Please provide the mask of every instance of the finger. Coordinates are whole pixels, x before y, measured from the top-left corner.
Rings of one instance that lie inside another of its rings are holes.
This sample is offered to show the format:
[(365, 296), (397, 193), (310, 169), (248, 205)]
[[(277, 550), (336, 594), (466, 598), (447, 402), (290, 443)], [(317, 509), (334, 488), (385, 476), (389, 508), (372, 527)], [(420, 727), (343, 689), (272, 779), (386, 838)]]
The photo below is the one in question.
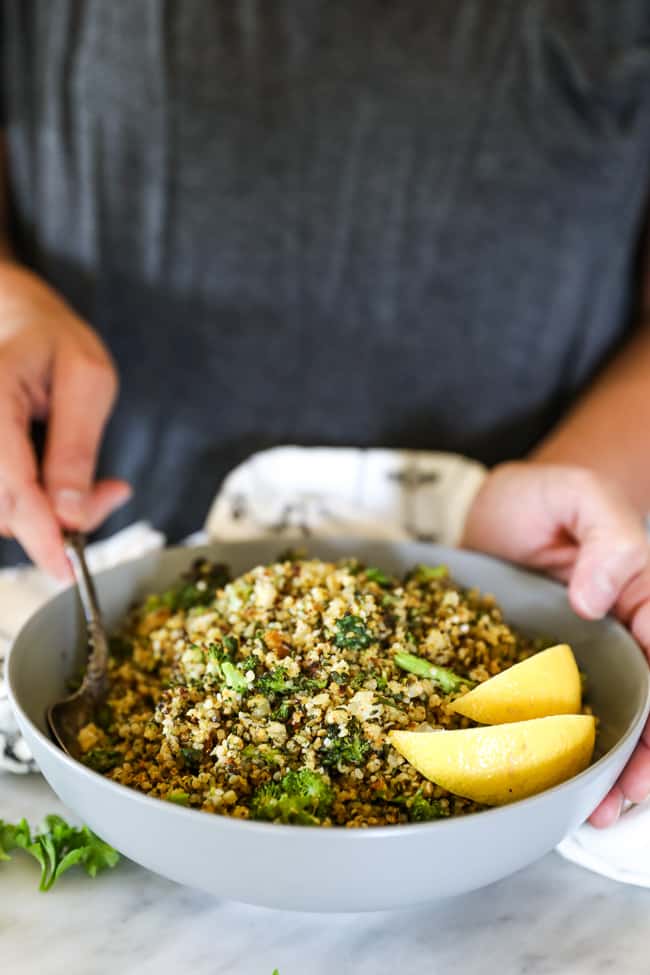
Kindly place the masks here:
[(61, 531), (53, 512), (49, 501), (39, 485), (33, 483), (24, 486), (16, 499), (10, 525), (11, 531), (33, 562), (46, 571), (63, 581), (69, 581), (71, 577), (71, 570), (63, 548)]
[(650, 658), (650, 596), (647, 601), (636, 612), (631, 622), (630, 627), (631, 633), (646, 653), (646, 656)]
[(624, 799), (622, 791), (618, 785), (615, 785), (589, 818), (589, 823), (596, 828), (605, 828), (614, 824), (620, 816), (622, 810)]
[(619, 786), (623, 793), (624, 797), (635, 803), (644, 801), (650, 794), (650, 749), (648, 745), (649, 732), (647, 725), (643, 736), (618, 781)]
[(64, 553), (60, 530), (48, 499), (37, 482), (37, 465), (28, 431), (30, 407), (26, 394), (12, 383), (11, 378), (5, 373), (0, 378), (0, 388), (3, 394), (0, 401), (0, 518), (3, 534), (15, 537), (32, 559), (45, 570), (63, 579), (70, 578), (70, 570)]
[(627, 625), (631, 624), (637, 614), (644, 604), (650, 597), (650, 566), (649, 565), (631, 581), (621, 594), (616, 604), (615, 610), (617, 618)]
[(590, 818), (591, 824), (599, 828), (609, 826), (618, 819), (625, 799), (635, 803), (643, 802), (650, 794), (650, 719), (645, 726), (640, 740), (630, 760), (613, 788), (594, 812)]
[(102, 434), (117, 393), (117, 378), (109, 358), (98, 345), (89, 352), (84, 348), (67, 344), (58, 351), (54, 365), (47, 442), (43, 468), (45, 484), (57, 515), (66, 527), (84, 529), (89, 517), (88, 498), (94, 475), (97, 454)]
[(618, 619), (628, 627), (637, 641), (650, 657), (650, 566), (648, 566), (625, 588), (615, 606), (615, 613)]
[(88, 497), (87, 508), (87, 520), (83, 527), (83, 531), (92, 531), (97, 527), (115, 510), (127, 502), (132, 497), (132, 489), (127, 482), (119, 480), (103, 480), (94, 485)]
[(600, 618), (612, 607), (625, 588), (647, 566), (649, 550), (642, 519), (613, 489), (606, 487), (588, 472), (579, 472), (579, 491), (569, 490), (568, 496), (572, 498), (573, 510), (569, 525), (579, 545), (575, 568), (569, 584), (569, 598), (576, 612), (587, 618)]

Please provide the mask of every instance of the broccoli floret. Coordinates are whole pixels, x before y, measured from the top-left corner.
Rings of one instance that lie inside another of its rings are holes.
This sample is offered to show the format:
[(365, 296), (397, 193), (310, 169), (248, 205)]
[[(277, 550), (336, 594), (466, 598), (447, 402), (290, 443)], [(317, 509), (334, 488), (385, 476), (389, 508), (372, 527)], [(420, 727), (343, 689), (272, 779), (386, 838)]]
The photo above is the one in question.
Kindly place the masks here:
[(294, 678), (289, 677), (285, 668), (279, 666), (260, 675), (255, 682), (255, 688), (266, 696), (288, 694), (308, 690), (321, 689), (327, 686), (329, 682), (328, 677), (316, 678), (300, 675)]
[(336, 622), (335, 633), (333, 641), (334, 645), (341, 649), (345, 649), (360, 650), (365, 649), (373, 643), (374, 637), (366, 627), (364, 621), (358, 616), (346, 614)]
[(323, 746), (319, 754), (322, 764), (329, 768), (338, 768), (342, 766), (358, 766), (363, 764), (371, 748), (371, 743), (364, 737), (359, 721), (353, 720), (348, 724), (348, 733), (343, 737), (338, 737), (338, 726), (332, 725), (327, 729), (330, 733), (325, 740), (327, 744)]
[(250, 744), (245, 746), (241, 753), (242, 757), (249, 761), (254, 765), (275, 768), (282, 765), (283, 761), (282, 755), (278, 750), (267, 744), (262, 744), (258, 746)]
[(279, 784), (274, 782), (268, 782), (257, 789), (251, 798), (250, 807), (251, 816), (255, 819), (262, 820), (273, 821), (279, 817), (279, 809), (278, 807), (283, 795)]
[(286, 670), (282, 667), (277, 667), (272, 670), (264, 673), (257, 678), (255, 683), (256, 689), (265, 695), (276, 694), (284, 694), (294, 690), (294, 681), (288, 677)]
[(245, 674), (248, 667), (243, 664), (235, 664), (227, 651), (234, 652), (232, 648), (237, 649), (238, 645), (235, 637), (224, 637), (222, 645), (212, 643), (208, 648), (207, 654), (209, 659), (215, 662), (218, 666), (219, 675), (222, 681), (230, 688), (241, 694), (246, 693), (251, 687), (246, 679)]
[(221, 669), (227, 686), (239, 693), (244, 693), (249, 690), (249, 685), (244, 674), (239, 670), (237, 666), (226, 659), (221, 665)]
[(425, 822), (449, 816), (449, 812), (446, 808), (442, 807), (439, 801), (435, 800), (427, 800), (420, 789), (416, 793), (406, 804), (410, 821), (415, 822)]
[(280, 783), (267, 783), (258, 789), (251, 800), (250, 809), (253, 818), (262, 820), (301, 825), (319, 825), (328, 814), (334, 798), (332, 790), (327, 780), (321, 775), (308, 769), (304, 768), (297, 771), (291, 771), (285, 774)]
[(320, 818), (324, 818), (329, 811), (333, 800), (333, 793), (328, 781), (320, 774), (306, 768), (295, 771), (290, 771), (283, 777), (281, 785), (284, 791), (291, 797), (297, 797), (316, 815)]

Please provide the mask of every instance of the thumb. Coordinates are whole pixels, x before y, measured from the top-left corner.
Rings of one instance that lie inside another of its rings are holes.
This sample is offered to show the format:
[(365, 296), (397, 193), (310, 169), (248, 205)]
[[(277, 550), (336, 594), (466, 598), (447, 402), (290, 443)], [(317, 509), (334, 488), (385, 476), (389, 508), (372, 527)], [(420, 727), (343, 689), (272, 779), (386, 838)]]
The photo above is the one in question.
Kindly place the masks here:
[(569, 584), (569, 599), (574, 609), (583, 617), (593, 619), (600, 618), (610, 610), (624, 589), (647, 566), (649, 551), (648, 542), (643, 522), (635, 510), (613, 487), (587, 475), (578, 494), (573, 501), (573, 511), (569, 522), (578, 547), (575, 565)]

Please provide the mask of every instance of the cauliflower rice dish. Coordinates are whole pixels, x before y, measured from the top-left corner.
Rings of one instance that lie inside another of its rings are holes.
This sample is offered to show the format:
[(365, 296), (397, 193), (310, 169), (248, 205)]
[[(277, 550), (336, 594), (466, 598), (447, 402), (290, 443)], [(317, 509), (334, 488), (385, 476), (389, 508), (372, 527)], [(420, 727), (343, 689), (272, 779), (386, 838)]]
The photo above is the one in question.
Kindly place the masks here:
[(289, 554), (270, 565), (260, 565), (230, 581), (226, 567), (200, 560), (172, 589), (136, 605), (110, 643), (109, 694), (93, 720), (78, 733), (83, 763), (113, 780), (152, 796), (201, 810), (240, 818), (309, 825), (364, 827), (430, 820), (479, 810), (477, 803), (451, 794), (424, 778), (386, 740), (390, 730), (430, 730), (469, 727), (471, 722), (447, 709), (450, 702), (477, 684), (531, 655), (539, 647), (510, 629), (492, 598), (456, 585), (444, 566), (417, 566), (402, 580), (352, 559), (334, 563)]

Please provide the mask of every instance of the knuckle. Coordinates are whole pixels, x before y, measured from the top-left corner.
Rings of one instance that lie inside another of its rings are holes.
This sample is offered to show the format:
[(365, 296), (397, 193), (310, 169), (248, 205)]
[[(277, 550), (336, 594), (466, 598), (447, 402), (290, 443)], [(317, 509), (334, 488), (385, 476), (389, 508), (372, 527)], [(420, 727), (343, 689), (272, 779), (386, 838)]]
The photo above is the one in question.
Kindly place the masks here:
[(116, 395), (118, 386), (118, 379), (116, 370), (110, 358), (100, 350), (83, 350), (77, 354), (74, 365), (74, 371), (79, 380), (96, 394), (102, 394), (111, 398)]
[(575, 490), (581, 494), (592, 495), (596, 494), (601, 495), (605, 493), (605, 486), (600, 476), (588, 468), (582, 467), (573, 467), (568, 470), (567, 474)]
[(631, 539), (621, 544), (622, 554), (626, 562), (632, 571), (640, 573), (647, 567), (650, 554), (650, 548), (647, 541), (642, 538), (637, 539)]

